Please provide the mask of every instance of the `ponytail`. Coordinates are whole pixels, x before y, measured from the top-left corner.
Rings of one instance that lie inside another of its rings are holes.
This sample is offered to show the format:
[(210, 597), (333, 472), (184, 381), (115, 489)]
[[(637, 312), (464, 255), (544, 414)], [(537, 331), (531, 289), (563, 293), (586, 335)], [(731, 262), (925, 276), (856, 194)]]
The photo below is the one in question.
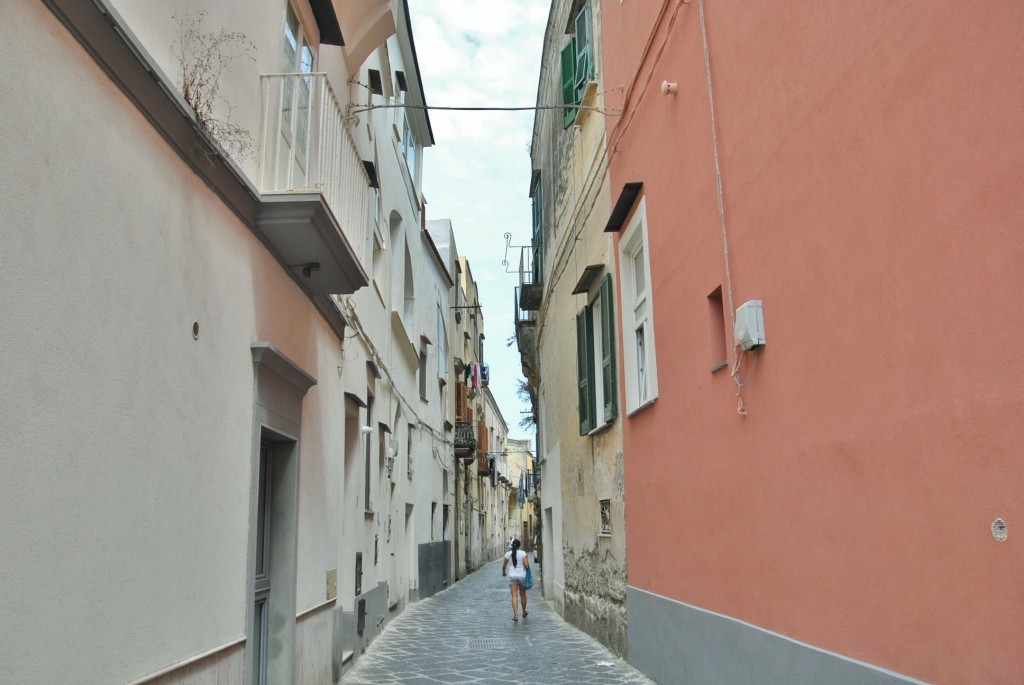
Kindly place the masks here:
[(511, 557), (512, 565), (517, 568), (518, 565), (518, 550), (521, 544), (517, 538), (512, 541)]

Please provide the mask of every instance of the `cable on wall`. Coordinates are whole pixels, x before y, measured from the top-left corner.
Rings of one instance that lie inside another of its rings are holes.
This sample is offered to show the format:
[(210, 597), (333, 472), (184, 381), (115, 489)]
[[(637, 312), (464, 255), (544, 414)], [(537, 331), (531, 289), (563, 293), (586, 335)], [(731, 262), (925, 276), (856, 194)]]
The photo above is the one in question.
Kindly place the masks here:
[(731, 328), (733, 367), (732, 378), (737, 387), (736, 395), (738, 402), (737, 413), (746, 417), (747, 412), (742, 395), (742, 389), (750, 379), (744, 382), (739, 381), (739, 364), (742, 358), (736, 351), (738, 346), (735, 331), (736, 321), (725, 212), (724, 207), (724, 196), (718, 142), (708, 42), (704, 9), (704, 0), (698, 0), (700, 22), (703, 45), (703, 52), (709, 100), (710, 118), (714, 158), (717, 200), (722, 238), (726, 285)]
[(378, 350), (361, 326), (358, 315), (350, 298), (338, 298), (345, 311), (349, 324), (368, 348), (372, 359), (386, 376), (391, 388), (392, 396), (398, 398), (401, 404), (405, 406), (408, 414), (416, 419), (417, 427), (426, 431), (446, 445), (454, 445), (454, 443), (423, 420), (410, 401), (400, 392), (388, 366), (384, 362)]
[[(611, 146), (614, 155), (617, 145), (632, 122), (639, 104), (643, 99), (653, 77), (654, 71), (663, 54), (679, 11), (681, 0), (664, 0), (650, 31), (644, 48), (624, 95), (623, 104), (624, 113), (633, 91), (658, 32), (658, 28), (662, 23), (669, 5), (674, 1), (674, 8), (665, 32), (664, 38), (652, 62), (647, 77), (637, 98), (636, 106), (631, 108), (627, 119), (621, 119), (609, 136)], [(618, 129), (619, 133), (612, 142), (611, 138)]]

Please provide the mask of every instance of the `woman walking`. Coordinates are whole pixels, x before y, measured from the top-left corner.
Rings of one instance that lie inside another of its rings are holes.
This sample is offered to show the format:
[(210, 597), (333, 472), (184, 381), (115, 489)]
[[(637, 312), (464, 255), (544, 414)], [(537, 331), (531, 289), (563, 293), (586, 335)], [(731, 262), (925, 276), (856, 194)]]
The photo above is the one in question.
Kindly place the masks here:
[(519, 603), (521, 599), (523, 617), (527, 618), (528, 614), (527, 607), (526, 576), (529, 565), (527, 553), (519, 550), (521, 543), (519, 539), (513, 539), (510, 551), (505, 554), (502, 569), (502, 576), (508, 576), (513, 614), (512, 621), (518, 621)]

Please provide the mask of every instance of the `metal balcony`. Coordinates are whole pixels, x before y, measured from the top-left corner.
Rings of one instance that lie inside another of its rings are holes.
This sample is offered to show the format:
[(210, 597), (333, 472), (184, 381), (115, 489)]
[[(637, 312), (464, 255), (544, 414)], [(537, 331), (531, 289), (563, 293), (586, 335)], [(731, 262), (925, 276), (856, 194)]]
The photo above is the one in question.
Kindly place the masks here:
[(468, 421), (456, 421), (454, 432), (454, 455), (472, 460), (477, 449), (477, 442), (474, 425)]
[(520, 284), (518, 298), (518, 307), (525, 311), (539, 311), (543, 293), (543, 281), (540, 267), (542, 262), (542, 251), (540, 247), (528, 246), (522, 246), (520, 250)]
[(263, 200), (258, 210), (257, 223), (270, 245), (295, 274), (297, 279), (312, 292), (322, 294), (348, 294), (367, 284), (366, 265), (372, 219), (371, 180), (358, 154), (340, 104), (325, 73), (281, 73), (261, 75), (263, 121), (260, 142), (260, 189)]

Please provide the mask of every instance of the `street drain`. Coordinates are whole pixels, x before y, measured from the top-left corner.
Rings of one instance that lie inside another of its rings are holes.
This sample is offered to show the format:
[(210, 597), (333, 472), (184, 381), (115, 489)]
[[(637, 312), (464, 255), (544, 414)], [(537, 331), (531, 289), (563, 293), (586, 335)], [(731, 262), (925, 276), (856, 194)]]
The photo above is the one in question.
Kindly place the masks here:
[(530, 646), (528, 638), (479, 638), (469, 640), (469, 648), (474, 649), (496, 650)]

